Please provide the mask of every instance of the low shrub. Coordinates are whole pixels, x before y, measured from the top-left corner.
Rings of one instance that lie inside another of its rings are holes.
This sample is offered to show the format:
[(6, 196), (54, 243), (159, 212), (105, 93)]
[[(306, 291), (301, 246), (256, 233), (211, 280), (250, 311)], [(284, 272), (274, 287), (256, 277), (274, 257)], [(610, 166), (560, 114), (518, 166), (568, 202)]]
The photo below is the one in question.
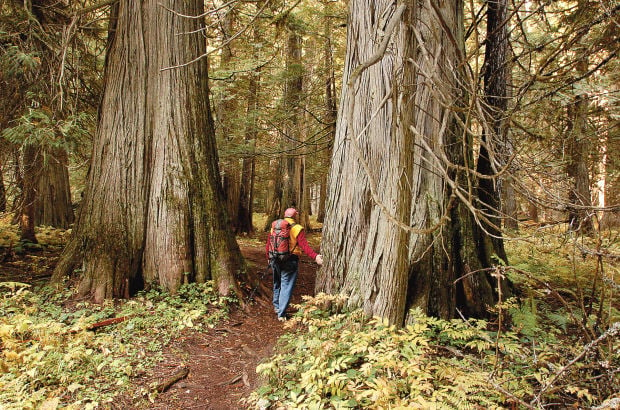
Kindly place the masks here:
[[(497, 332), (490, 323), (480, 320), (442, 320), (426, 316), (417, 311), (410, 312), (410, 324), (399, 329), (377, 318), (367, 318), (361, 310), (345, 311), (343, 296), (320, 295), (307, 299), (289, 325), (293, 331), (281, 339), (275, 356), (260, 365), (257, 370), (265, 379), (265, 384), (253, 393), (247, 404), (259, 408), (337, 408), (422, 408), (449, 409), (518, 407), (523, 408), (538, 408), (551, 403), (580, 406), (592, 406), (618, 391), (618, 369), (620, 365), (620, 342), (611, 336), (620, 329), (611, 328), (589, 347), (574, 339), (551, 321), (535, 321), (533, 312), (520, 310), (515, 300), (508, 301), (503, 307), (519, 325), (509, 331)], [(607, 361), (603, 367), (600, 361), (603, 356)]]

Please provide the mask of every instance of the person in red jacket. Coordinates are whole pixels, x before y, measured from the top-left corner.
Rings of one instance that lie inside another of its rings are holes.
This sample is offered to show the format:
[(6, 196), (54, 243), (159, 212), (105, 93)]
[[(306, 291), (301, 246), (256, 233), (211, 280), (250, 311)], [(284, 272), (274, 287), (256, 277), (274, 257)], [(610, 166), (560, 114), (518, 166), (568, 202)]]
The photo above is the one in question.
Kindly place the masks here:
[(266, 246), (266, 252), (269, 264), (273, 271), (273, 301), (274, 309), (280, 321), (285, 321), (287, 317), (285, 312), (289, 304), (298, 275), (298, 271), (299, 257), (302, 251), (320, 266), (323, 264), (323, 256), (314, 251), (307, 241), (303, 226), (297, 223), (299, 215), (298, 211), (294, 208), (287, 208), (284, 213), (284, 219), (288, 221), (291, 226), (290, 231), (289, 247), (292, 251), (292, 256), (282, 263), (274, 259), (269, 259), (269, 240)]

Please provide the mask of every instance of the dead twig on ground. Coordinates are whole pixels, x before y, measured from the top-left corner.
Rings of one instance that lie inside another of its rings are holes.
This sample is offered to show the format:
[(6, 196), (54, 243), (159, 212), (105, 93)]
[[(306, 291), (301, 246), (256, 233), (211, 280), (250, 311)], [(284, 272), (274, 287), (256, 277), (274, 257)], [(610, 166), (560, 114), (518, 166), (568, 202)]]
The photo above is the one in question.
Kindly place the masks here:
[(189, 372), (189, 367), (181, 366), (174, 374), (156, 386), (155, 389), (158, 393), (162, 393), (168, 390), (172, 385), (188, 376)]

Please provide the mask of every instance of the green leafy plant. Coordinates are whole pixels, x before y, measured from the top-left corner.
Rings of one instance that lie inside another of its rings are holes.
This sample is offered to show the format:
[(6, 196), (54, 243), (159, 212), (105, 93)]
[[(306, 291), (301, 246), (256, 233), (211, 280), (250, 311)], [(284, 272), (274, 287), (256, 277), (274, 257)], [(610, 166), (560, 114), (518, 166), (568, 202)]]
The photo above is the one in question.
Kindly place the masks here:
[[(443, 320), (422, 315), (419, 311), (410, 311), (410, 324), (400, 330), (377, 318), (367, 318), (361, 310), (346, 311), (344, 296), (322, 295), (307, 299), (289, 325), (294, 332), (283, 336), (279, 343), (278, 354), (258, 366), (257, 371), (266, 382), (250, 396), (247, 404), (259, 408), (421, 408), (455, 409), (470, 408), (503, 408), (511, 406), (534, 407), (559, 400), (587, 406), (601, 401), (614, 391), (600, 383), (586, 382), (596, 376), (619, 382), (612, 369), (620, 363), (617, 340), (604, 349), (610, 361), (607, 372), (601, 372), (597, 362), (583, 355), (584, 346), (565, 336), (563, 331), (531, 309), (511, 299), (502, 306), (509, 312), (513, 327), (498, 333), (489, 322), (478, 320)], [(602, 335), (603, 340), (612, 334)]]

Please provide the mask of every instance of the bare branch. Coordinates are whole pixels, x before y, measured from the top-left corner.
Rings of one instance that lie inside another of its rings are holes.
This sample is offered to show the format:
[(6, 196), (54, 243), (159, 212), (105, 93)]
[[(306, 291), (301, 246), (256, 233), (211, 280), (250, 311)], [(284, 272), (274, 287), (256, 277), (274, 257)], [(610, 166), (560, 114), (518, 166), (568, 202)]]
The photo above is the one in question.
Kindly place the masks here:
[(376, 63), (382, 58), (386, 50), (393, 31), (399, 21), (402, 14), (407, 7), (402, 3), (395, 11), (385, 30), (383, 39), (376, 52), (367, 60), (353, 70), (348, 81), (348, 87), (352, 87), (357, 79), (361, 74), (362, 72)]
[(196, 62), (225, 47), (242, 34), (250, 27), (252, 27), (253, 24), (261, 14), (270, 2), (270, 0), (267, 0), (256, 14), (249, 23), (236, 33), (232, 36), (225, 42), (216, 48), (201, 55), (186, 63), (180, 64), (178, 65), (161, 68), (160, 71), (165, 71), (173, 69), (180, 68), (187, 66)]
[(537, 403), (540, 405), (540, 396), (551, 387), (566, 370), (572, 366), (583, 357), (591, 350), (602, 341), (611, 336), (614, 336), (620, 333), (620, 322), (614, 322), (611, 327), (596, 339), (587, 344), (579, 355), (575, 357), (568, 363), (557, 371), (554, 375), (541, 389), (530, 403), (531, 404)]
[(85, 7), (75, 11), (72, 16), (80, 16), (91, 12), (107, 6), (110, 6), (118, 2), (120, 0), (105, 0), (89, 7)]

